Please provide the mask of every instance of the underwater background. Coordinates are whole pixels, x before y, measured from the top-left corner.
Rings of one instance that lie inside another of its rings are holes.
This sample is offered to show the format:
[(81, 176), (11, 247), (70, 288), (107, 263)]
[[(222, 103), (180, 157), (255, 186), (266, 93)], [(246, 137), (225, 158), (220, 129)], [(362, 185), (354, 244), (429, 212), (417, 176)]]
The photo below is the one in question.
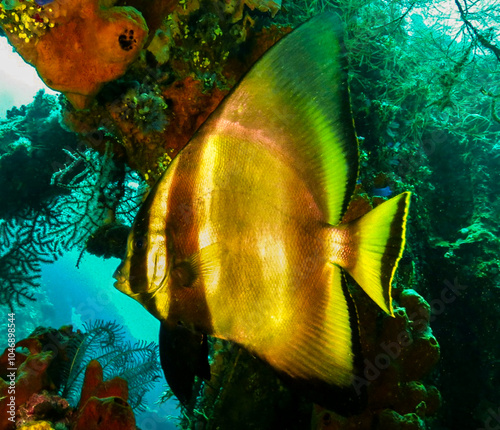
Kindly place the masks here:
[[(0, 361), (0, 429), (20, 428), (47, 429), (335, 429), (500, 429), (500, 269), (499, 265), (500, 179), (500, 5), (493, 1), (272, 0), (72, 1), (0, 0), (0, 286), (0, 353), (14, 340), (18, 343), (13, 364), (7, 348)], [(266, 50), (301, 23), (326, 10), (336, 10), (344, 21), (352, 109), (360, 146), (360, 174), (352, 206), (360, 213), (403, 191), (413, 192), (406, 246), (393, 286), (395, 319), (382, 314), (355, 286), (351, 291), (360, 317), (360, 336), (366, 368), (363, 381), (369, 393), (365, 412), (349, 417), (314, 406), (289, 390), (268, 367), (237, 346), (220, 340), (210, 340), (211, 381), (196, 380), (197, 399), (181, 407), (163, 380), (157, 343), (159, 324), (147, 311), (114, 288), (112, 275), (125, 251), (126, 237), (144, 195), (220, 101)], [(107, 50), (107, 39), (118, 35), (120, 53)], [(15, 414), (9, 414), (10, 387), (15, 386)], [(98, 47), (88, 34), (102, 34)], [(34, 75), (35, 68), (48, 87)], [(91, 10), (83, 18), (78, 11)]]

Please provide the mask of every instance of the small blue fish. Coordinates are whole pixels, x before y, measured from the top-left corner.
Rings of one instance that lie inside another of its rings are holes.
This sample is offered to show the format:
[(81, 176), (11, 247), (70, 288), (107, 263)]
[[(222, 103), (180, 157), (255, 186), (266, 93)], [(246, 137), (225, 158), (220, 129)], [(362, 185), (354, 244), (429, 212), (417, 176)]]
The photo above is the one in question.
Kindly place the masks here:
[(379, 188), (373, 188), (372, 191), (372, 195), (374, 196), (383, 197), (387, 197), (391, 196), (392, 192), (390, 186), (385, 186), (387, 187)]

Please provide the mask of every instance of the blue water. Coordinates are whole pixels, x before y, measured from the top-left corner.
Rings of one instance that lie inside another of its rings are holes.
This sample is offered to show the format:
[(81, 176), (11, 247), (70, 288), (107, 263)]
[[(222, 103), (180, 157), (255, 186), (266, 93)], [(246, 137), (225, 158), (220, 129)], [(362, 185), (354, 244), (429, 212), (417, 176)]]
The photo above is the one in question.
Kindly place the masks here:
[(78, 253), (74, 252), (64, 256), (55, 263), (42, 266), (42, 285), (48, 299), (54, 306), (54, 311), (51, 321), (55, 328), (72, 322), (75, 328), (83, 328), (83, 322), (96, 319), (115, 320), (120, 324), (126, 326), (134, 338), (149, 342), (158, 340), (159, 323), (138, 303), (114, 288), (112, 275), (119, 263), (118, 259), (103, 260), (97, 257), (87, 254), (81, 260), (78, 268), (76, 268)]

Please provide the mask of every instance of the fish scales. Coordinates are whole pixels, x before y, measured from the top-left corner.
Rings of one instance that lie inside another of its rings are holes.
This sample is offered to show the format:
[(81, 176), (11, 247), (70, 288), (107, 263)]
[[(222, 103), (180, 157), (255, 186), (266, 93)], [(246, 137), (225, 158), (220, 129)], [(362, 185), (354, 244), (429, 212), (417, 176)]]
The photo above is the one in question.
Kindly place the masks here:
[[(182, 260), (210, 246), (218, 247), (215, 260), (210, 262), (210, 270), (200, 273), (200, 286), (204, 289), (211, 315), (214, 334), (235, 340), (247, 346), (272, 335), (278, 339), (292, 322), (291, 309), (298, 309), (291, 302), (303, 302), (305, 297), (312, 297), (311, 276), (315, 271), (320, 273), (327, 259), (322, 253), (317, 237), (322, 228), (321, 214), (299, 176), (285, 161), (276, 158), (250, 142), (230, 137), (221, 141), (207, 139), (200, 134), (192, 143), (191, 150), (179, 156), (175, 172), (178, 182), (186, 185), (169, 190), (170, 197), (167, 222), (171, 229), (176, 257)], [(247, 318), (252, 318), (253, 332), (245, 333), (241, 328), (248, 324)], [(184, 211), (189, 213), (189, 226), (184, 225)], [(232, 293), (228, 296), (219, 293), (229, 288)], [(291, 291), (300, 295), (295, 299)], [(182, 206), (182, 213), (175, 211)], [(301, 205), (309, 199), (309, 204)]]

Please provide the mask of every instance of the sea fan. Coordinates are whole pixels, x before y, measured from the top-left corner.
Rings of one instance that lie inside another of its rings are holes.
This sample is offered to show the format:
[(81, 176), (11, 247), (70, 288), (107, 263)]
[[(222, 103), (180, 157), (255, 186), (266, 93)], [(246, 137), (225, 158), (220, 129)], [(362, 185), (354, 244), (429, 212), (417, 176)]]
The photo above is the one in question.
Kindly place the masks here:
[(79, 333), (70, 343), (67, 350), (67, 354), (70, 359), (61, 370), (63, 382), (60, 387), (60, 395), (68, 399), (71, 404), (76, 405), (78, 402), (83, 383), (85, 371), (89, 362), (94, 359), (98, 360), (103, 368), (105, 380), (120, 376), (128, 382), (129, 390), (129, 404), (135, 409), (144, 410), (143, 396), (152, 386), (155, 380), (159, 378), (160, 368), (158, 356), (158, 346), (154, 343), (139, 342), (133, 345), (129, 342), (124, 341), (124, 328), (115, 322), (106, 322), (98, 320), (93, 323), (85, 323), (85, 333)]
[(39, 282), (41, 270), (40, 263), (49, 263), (55, 260), (59, 254), (48, 237), (43, 223), (45, 218), (32, 210), (28, 209), (22, 212), (23, 222), (17, 219), (0, 220), (0, 305), (7, 305), (13, 311), (15, 305), (22, 307), (27, 300), (35, 300), (32, 291), (39, 286)]

